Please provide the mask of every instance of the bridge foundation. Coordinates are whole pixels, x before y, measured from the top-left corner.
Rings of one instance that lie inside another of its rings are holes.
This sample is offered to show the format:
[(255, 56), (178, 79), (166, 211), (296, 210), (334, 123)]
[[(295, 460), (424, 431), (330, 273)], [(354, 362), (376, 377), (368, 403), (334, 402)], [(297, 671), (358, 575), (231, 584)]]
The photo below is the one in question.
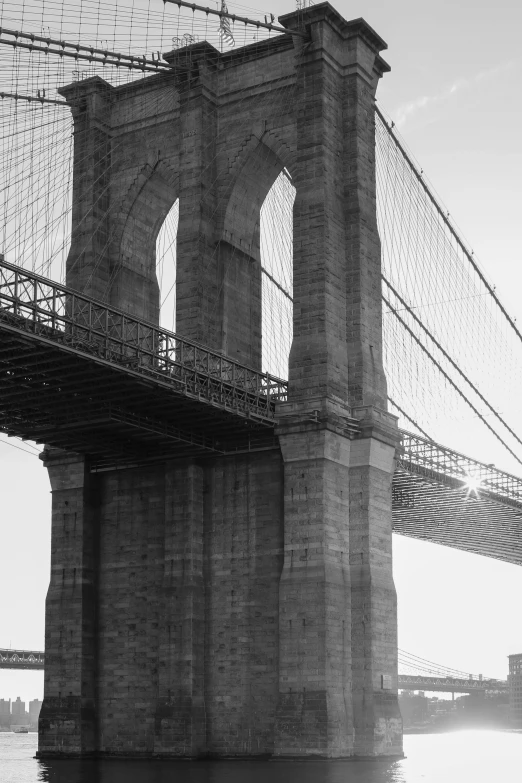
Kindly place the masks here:
[[(345, 21), (327, 2), (280, 19), (290, 29), (303, 22), (311, 39), (283, 36), (224, 54), (204, 42), (165, 56), (177, 69), (114, 89), (97, 78), (63, 88), (75, 115), (77, 155), (75, 168), (76, 226), (68, 267), (70, 281), (140, 318), (155, 318), (154, 245), (161, 221), (179, 195), (177, 331), (255, 367), (259, 365), (261, 321), (259, 211), (273, 180), (286, 167), (296, 188), (294, 215), (294, 338), (290, 357), (288, 401), (277, 406), (274, 445), (204, 456), (198, 454), (93, 472), (89, 459), (50, 451), (46, 456), (53, 492), (52, 574), (46, 614), (46, 687), (40, 723), (40, 756), (109, 755), (181, 758), (255, 756), (335, 758), (401, 756), (402, 730), (397, 698), (396, 606), (391, 566), (391, 484), (397, 438), (396, 420), (386, 412), (386, 390), (381, 351), (380, 251), (375, 209), (374, 94), (386, 66), (378, 53), (386, 45), (363, 20)], [(103, 189), (103, 231), (96, 241), (81, 245), (86, 224), (92, 221)], [(103, 179), (84, 178), (86, 149), (103, 153)], [(104, 138), (97, 144), (102, 104)]]

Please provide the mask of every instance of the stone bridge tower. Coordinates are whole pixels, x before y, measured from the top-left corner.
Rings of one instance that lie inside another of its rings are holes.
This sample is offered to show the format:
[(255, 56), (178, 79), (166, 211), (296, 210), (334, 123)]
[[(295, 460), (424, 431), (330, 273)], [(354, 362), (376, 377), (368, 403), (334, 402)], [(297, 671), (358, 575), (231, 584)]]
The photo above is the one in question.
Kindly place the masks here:
[(233, 454), (177, 459), (92, 473), (88, 456), (49, 451), (46, 457), (53, 492), (52, 575), (47, 599), (45, 696), (40, 721), (40, 755), (341, 757), (394, 756), (402, 754), (402, 727), (397, 701), (396, 599), (392, 576), (391, 529), (391, 483), (397, 439), (396, 419), (386, 412), (386, 384), (382, 366), (380, 252), (375, 203), (374, 98), (378, 81), (388, 67), (379, 54), (386, 44), (362, 19), (347, 22), (326, 2), (279, 19), (290, 30), (304, 23), (310, 39), (285, 35), (222, 54), (205, 41), (164, 55), (175, 69), (114, 88), (97, 77), (62, 88), (75, 122), (73, 234), (67, 272), (68, 285), (151, 322), (159, 320), (159, 297), (155, 269), (155, 238), (174, 201), (179, 198), (180, 212), (177, 246), (177, 332), (253, 367), (261, 368), (261, 321), (260, 208), (275, 179), (286, 167), (297, 190), (294, 211), (294, 337), (290, 357), (288, 402), (279, 404), (274, 448)]

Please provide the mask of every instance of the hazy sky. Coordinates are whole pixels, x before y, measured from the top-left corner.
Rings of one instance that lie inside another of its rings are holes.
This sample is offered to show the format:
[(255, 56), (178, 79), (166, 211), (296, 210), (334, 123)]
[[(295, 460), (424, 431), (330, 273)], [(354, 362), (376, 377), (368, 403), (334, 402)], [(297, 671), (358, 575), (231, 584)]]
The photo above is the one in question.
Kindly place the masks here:
[[(522, 320), (521, 287), (522, 241), (520, 235), (522, 164), (519, 122), (522, 106), (519, 78), (522, 62), (518, 41), (522, 22), (522, 5), (514, 0), (499, 0), (494, 4), (478, 0), (426, 2), (419, 0), (367, 0), (363, 3), (339, 1), (333, 5), (347, 18), (363, 16), (387, 42), (390, 49), (383, 53), (393, 70), (382, 79), (378, 94), (379, 104), (390, 114), (464, 234), (489, 279), (493, 281), (509, 312)], [(394, 536), (395, 574), (398, 594), (400, 647), (423, 657), (466, 671), (501, 677), (506, 675), (508, 653), (522, 652), (522, 628), (517, 617), (522, 591), (522, 569), (466, 553)], [(44, 600), (48, 581), (50, 538), (50, 495), (46, 473), (37, 457), (0, 442), (0, 646), (44, 649)], [(22, 673), (0, 670), (0, 698), (41, 696), (43, 676), (39, 673)], [(296, 7), (292, 0), (265, 7), (263, 12), (284, 13)], [(31, 451), (29, 445), (11, 442)]]

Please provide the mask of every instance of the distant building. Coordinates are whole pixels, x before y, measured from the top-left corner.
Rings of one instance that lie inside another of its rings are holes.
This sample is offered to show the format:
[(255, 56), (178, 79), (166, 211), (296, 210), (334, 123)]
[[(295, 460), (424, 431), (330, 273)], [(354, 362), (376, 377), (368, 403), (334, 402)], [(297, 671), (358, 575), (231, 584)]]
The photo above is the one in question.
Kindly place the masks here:
[(13, 701), (11, 707), (11, 724), (24, 724), (26, 720), (25, 702), (21, 702), (20, 697), (17, 697), (16, 701)]
[(428, 718), (428, 699), (422, 694), (417, 695), (411, 691), (405, 691), (399, 694), (399, 705), (403, 721), (404, 728), (409, 728), (426, 722)]
[(508, 656), (509, 662), (509, 673), (508, 677), (509, 693), (509, 707), (510, 721), (513, 726), (518, 728), (522, 728), (522, 653)]
[(7, 701), (3, 699), (0, 699), (0, 726), (8, 727), (11, 722), (11, 700)]
[(29, 702), (29, 721), (32, 726), (37, 726), (40, 712), (42, 705), (42, 701), (38, 700), (39, 699), (35, 699)]

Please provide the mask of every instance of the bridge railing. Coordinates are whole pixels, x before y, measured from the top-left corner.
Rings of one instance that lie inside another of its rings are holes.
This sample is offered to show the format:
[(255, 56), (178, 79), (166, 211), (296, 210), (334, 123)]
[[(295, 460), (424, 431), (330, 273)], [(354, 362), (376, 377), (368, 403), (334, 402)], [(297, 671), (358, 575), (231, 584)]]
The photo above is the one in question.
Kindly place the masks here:
[(460, 480), (463, 488), (468, 487), (476, 493), (484, 492), (503, 501), (507, 500), (522, 507), (522, 479), (499, 470), (492, 465), (479, 462), (430, 440), (406, 431), (401, 431), (402, 443), (398, 463), (408, 470), (439, 479), (446, 477), (450, 480)]
[(185, 393), (263, 418), (274, 418), (274, 402), (286, 400), (287, 382), (271, 375), (254, 370), (205, 347), (90, 298), (31, 272), (8, 263), (0, 257), (0, 318), (3, 322), (103, 360), (169, 383)]

